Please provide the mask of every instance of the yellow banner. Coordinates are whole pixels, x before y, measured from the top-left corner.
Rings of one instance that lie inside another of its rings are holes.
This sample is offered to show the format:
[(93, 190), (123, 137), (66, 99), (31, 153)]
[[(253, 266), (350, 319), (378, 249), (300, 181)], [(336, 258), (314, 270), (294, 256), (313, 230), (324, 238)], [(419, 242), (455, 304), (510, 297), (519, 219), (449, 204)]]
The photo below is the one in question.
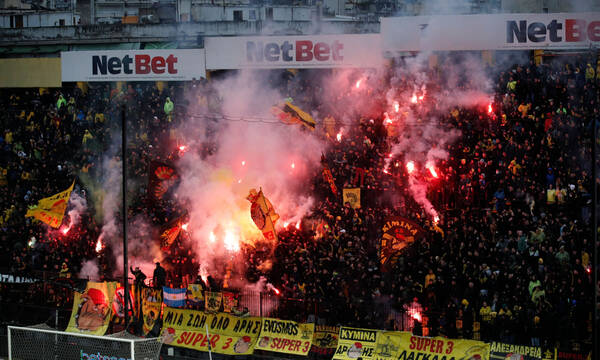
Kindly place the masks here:
[(162, 289), (143, 288), (142, 293), (142, 300), (143, 322), (143, 332), (147, 335), (154, 327), (156, 322), (160, 315), (162, 304)]
[(314, 324), (298, 323), (293, 321), (268, 318), (263, 318), (262, 323), (262, 328), (258, 344), (256, 345), (256, 349), (268, 351), (277, 352), (300, 355), (307, 355), (311, 348), (314, 331)]
[(337, 347), (338, 343), (339, 327), (329, 326), (317, 325), (313, 337), (313, 345), (311, 351), (317, 354), (324, 355), (333, 355), (333, 353)]
[(345, 327), (341, 327), (338, 340), (338, 345), (333, 359), (338, 359), (342, 360), (362, 358), (364, 360), (376, 359), (375, 354), (379, 332), (378, 330)]
[(165, 344), (193, 349), (201, 351), (208, 351), (210, 341), (211, 352), (230, 355), (248, 355), (252, 354), (261, 330), (261, 319), (254, 317), (241, 318), (222, 313), (216, 314), (209, 314), (199, 311), (177, 309), (166, 307), (164, 311), (163, 318), (162, 339)]
[(69, 199), (74, 186), (74, 181), (71, 186), (66, 190), (47, 198), (39, 200), (36, 206), (28, 210), (25, 216), (28, 217), (33, 217), (49, 225), (54, 228), (57, 228), (61, 225)]
[(199, 284), (189, 284), (188, 286), (187, 295), (188, 301), (189, 301), (194, 304), (198, 304), (204, 301), (204, 296), (202, 286)]
[(82, 333), (96, 335), (104, 335), (107, 329), (112, 316), (112, 307), (113, 297), (117, 286), (117, 282), (88, 282), (86, 290), (83, 293), (75, 292), (72, 314), (66, 332)]
[(238, 303), (238, 298), (237, 294), (229, 292), (223, 292), (223, 311), (227, 313), (231, 313), (233, 309), (237, 307)]
[(220, 308), (222, 300), (222, 293), (220, 292), (212, 292), (206, 291), (206, 303), (205, 307), (206, 311), (213, 312), (218, 312)]
[(377, 344), (377, 348), (375, 352), (375, 359), (380, 360), (392, 359), (397, 360), (420, 359), (428, 358), (431, 359), (472, 359), (489, 360), (490, 348), (488, 344), (479, 341), (467, 340), (450, 339), (439, 337), (432, 338), (415, 336), (408, 332), (381, 332)]
[(355, 208), (360, 208), (361, 206), (360, 188), (344, 188), (343, 191), (343, 204), (349, 203), (352, 208), (357, 209)]

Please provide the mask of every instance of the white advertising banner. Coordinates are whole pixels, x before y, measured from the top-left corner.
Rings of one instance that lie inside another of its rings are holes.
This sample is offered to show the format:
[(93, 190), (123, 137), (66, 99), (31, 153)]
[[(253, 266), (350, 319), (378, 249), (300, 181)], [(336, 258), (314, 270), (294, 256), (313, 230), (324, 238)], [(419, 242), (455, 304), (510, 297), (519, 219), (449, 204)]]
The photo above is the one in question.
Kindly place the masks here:
[(343, 34), (339, 35), (276, 36), (248, 37), (210, 37), (205, 39), (206, 59), (207, 69), (213, 70), (220, 69), (273, 68), (366, 68), (379, 67), (383, 62), (381, 43), (381, 38), (379, 34), (362, 34), (358, 35)]
[(89, 82), (96, 81), (183, 81), (204, 78), (206, 74), (204, 49), (183, 50), (179, 49), (168, 49), (164, 50), (110, 50), (61, 52), (62, 82), (68, 82), (85, 81)]
[(386, 57), (398, 52), (411, 51), (495, 50), (568, 49), (582, 49), (600, 45), (600, 13), (565, 13), (503, 14), (428, 16), (381, 18), (381, 33), (383, 40), (383, 47)]

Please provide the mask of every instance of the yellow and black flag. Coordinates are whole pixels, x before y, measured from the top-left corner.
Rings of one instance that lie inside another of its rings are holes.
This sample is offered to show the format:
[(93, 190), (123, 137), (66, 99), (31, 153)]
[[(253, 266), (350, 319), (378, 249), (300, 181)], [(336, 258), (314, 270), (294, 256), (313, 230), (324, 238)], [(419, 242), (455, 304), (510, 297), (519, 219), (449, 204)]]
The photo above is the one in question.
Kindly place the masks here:
[(271, 203), (263, 194), (262, 189), (257, 193), (255, 189), (251, 189), (249, 194), (246, 199), (252, 203), (251, 208), (251, 216), (254, 222), (267, 240), (277, 240), (277, 236), (274, 225), (279, 218), (279, 216), (275, 211)]
[(272, 114), (276, 116), (281, 122), (288, 124), (301, 124), (309, 130), (314, 131), (316, 125), (315, 121), (309, 113), (305, 112), (298, 107), (293, 105), (288, 101), (284, 102), (272, 107), (271, 110)]
[(380, 261), (382, 266), (382, 270), (389, 270), (390, 267), (395, 264), (402, 250), (418, 239), (425, 237), (425, 232), (422, 227), (410, 220), (405, 218), (395, 216), (387, 219), (382, 229), (383, 233), (381, 240), (381, 246)]
[(175, 219), (166, 224), (163, 228), (160, 236), (161, 244), (161, 249), (164, 251), (168, 250), (178, 237), (186, 220), (187, 214)]
[(47, 198), (44, 198), (38, 201), (38, 204), (28, 209), (25, 217), (33, 217), (49, 225), (54, 228), (57, 228), (61, 225), (67, 205), (69, 201), (71, 193), (74, 187), (74, 180), (72, 185), (66, 190)]

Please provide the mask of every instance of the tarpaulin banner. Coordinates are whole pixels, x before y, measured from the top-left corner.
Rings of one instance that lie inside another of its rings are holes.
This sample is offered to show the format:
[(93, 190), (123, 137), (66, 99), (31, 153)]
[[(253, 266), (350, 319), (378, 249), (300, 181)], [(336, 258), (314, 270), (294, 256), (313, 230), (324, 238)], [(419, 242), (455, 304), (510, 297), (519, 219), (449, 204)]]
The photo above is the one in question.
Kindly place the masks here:
[(62, 82), (69, 82), (85, 81), (89, 82), (96, 81), (187, 81), (204, 78), (206, 74), (204, 49), (167, 49), (163, 50), (109, 50), (61, 52)]
[(310, 350), (312, 343), (314, 331), (314, 324), (298, 323), (293, 321), (268, 318), (263, 318), (262, 323), (262, 328), (258, 344), (256, 345), (256, 349), (268, 351), (299, 355), (307, 355)]
[(206, 302), (206, 306), (205, 304), (206, 311), (213, 312), (218, 312), (221, 306), (222, 298), (222, 293), (220, 292), (214, 292), (206, 291), (206, 296), (205, 294)]
[(163, 315), (163, 326), (161, 334), (164, 344), (188, 348), (201, 351), (208, 351), (209, 341), (212, 352), (230, 355), (248, 355), (253, 353), (255, 345), (260, 334), (262, 322), (260, 318), (252, 317), (241, 318), (228, 314), (221, 313), (215, 314), (210, 314), (199, 311), (165, 308)]
[(205, 42), (207, 68), (212, 70), (223, 69), (266, 68), (376, 68), (382, 65), (383, 60), (380, 34), (338, 34), (334, 35), (271, 36), (206, 37)]
[(317, 325), (314, 332), (312, 345), (311, 352), (316, 354), (323, 355), (333, 355), (338, 344), (338, 339), (340, 327), (330, 326)]
[(349, 203), (352, 208), (356, 209), (361, 207), (361, 197), (360, 188), (344, 188), (343, 191), (343, 204)]
[(544, 49), (552, 50), (561, 49), (586, 49), (597, 45), (600, 40), (600, 12), (586, 12), (584, 13), (514, 13), (492, 14), (417, 16), (403, 17), (384, 17), (381, 21), (382, 48), (387, 58), (402, 52), (412, 51), (504, 50), (515, 49), (525, 50)]
[(479, 341), (451, 339), (438, 337), (432, 338), (415, 336), (408, 332), (382, 332), (377, 343), (377, 349), (375, 358), (379, 360), (388, 359), (401, 360), (430, 358), (429, 359), (474, 359), (489, 360), (490, 345)]
[(110, 322), (112, 315), (112, 306), (113, 298), (117, 286), (117, 282), (88, 282), (86, 289), (83, 293), (75, 292), (72, 313), (66, 332), (81, 333), (95, 335), (104, 335)]
[(539, 347), (508, 344), (497, 342), (490, 342), (490, 355), (492, 359), (504, 359), (508, 358), (511, 359), (514, 357), (523, 360), (537, 360), (542, 359), (542, 349)]
[[(120, 324), (124, 324), (125, 318), (125, 293), (124, 288), (119, 283), (116, 289), (114, 295), (112, 303), (112, 308), (114, 316), (113, 319), (113, 323)], [(137, 312), (138, 305), (137, 300), (133, 295), (135, 293), (135, 285), (131, 284), (129, 289), (129, 293), (128, 314), (129, 320), (132, 321), (135, 313)]]
[(275, 116), (281, 121), (286, 124), (299, 124), (303, 125), (307, 129), (312, 131), (316, 128), (316, 123), (312, 116), (308, 113), (302, 110), (298, 107), (292, 104), (288, 100), (271, 108), (271, 113)]
[(69, 201), (71, 193), (74, 187), (74, 181), (71, 186), (66, 190), (47, 198), (44, 198), (38, 201), (38, 204), (28, 209), (25, 217), (33, 217), (49, 225), (54, 228), (57, 228), (61, 225), (67, 205)]
[(375, 350), (377, 343), (379, 330), (344, 327), (341, 327), (338, 339), (338, 345), (333, 358), (342, 360), (362, 358), (364, 360), (368, 360), (375, 359)]
[(142, 293), (142, 302), (143, 324), (143, 331), (146, 336), (154, 327), (159, 317), (161, 312), (162, 302), (162, 289), (143, 288)]

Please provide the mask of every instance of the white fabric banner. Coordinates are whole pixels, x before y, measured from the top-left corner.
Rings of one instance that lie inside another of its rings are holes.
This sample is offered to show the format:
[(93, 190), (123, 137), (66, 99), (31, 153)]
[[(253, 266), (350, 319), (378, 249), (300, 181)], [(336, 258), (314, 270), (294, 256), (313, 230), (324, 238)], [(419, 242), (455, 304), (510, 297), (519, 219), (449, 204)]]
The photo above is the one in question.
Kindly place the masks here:
[(209, 37), (205, 39), (206, 59), (207, 69), (280, 68), (372, 68), (381, 66), (382, 60), (381, 38), (379, 34), (362, 34), (358, 35), (342, 34), (338, 35), (277, 36), (243, 37)]
[(381, 28), (382, 42), (386, 57), (392, 56), (397, 52), (415, 51), (502, 50), (518, 49), (522, 50), (539, 49), (583, 49), (600, 45), (600, 13), (575, 13), (495, 14), (400, 17), (381, 18)]
[(188, 81), (194, 79), (204, 78), (206, 74), (204, 49), (183, 50), (179, 49), (167, 49), (163, 50), (110, 50), (61, 52), (62, 82), (90, 81)]

